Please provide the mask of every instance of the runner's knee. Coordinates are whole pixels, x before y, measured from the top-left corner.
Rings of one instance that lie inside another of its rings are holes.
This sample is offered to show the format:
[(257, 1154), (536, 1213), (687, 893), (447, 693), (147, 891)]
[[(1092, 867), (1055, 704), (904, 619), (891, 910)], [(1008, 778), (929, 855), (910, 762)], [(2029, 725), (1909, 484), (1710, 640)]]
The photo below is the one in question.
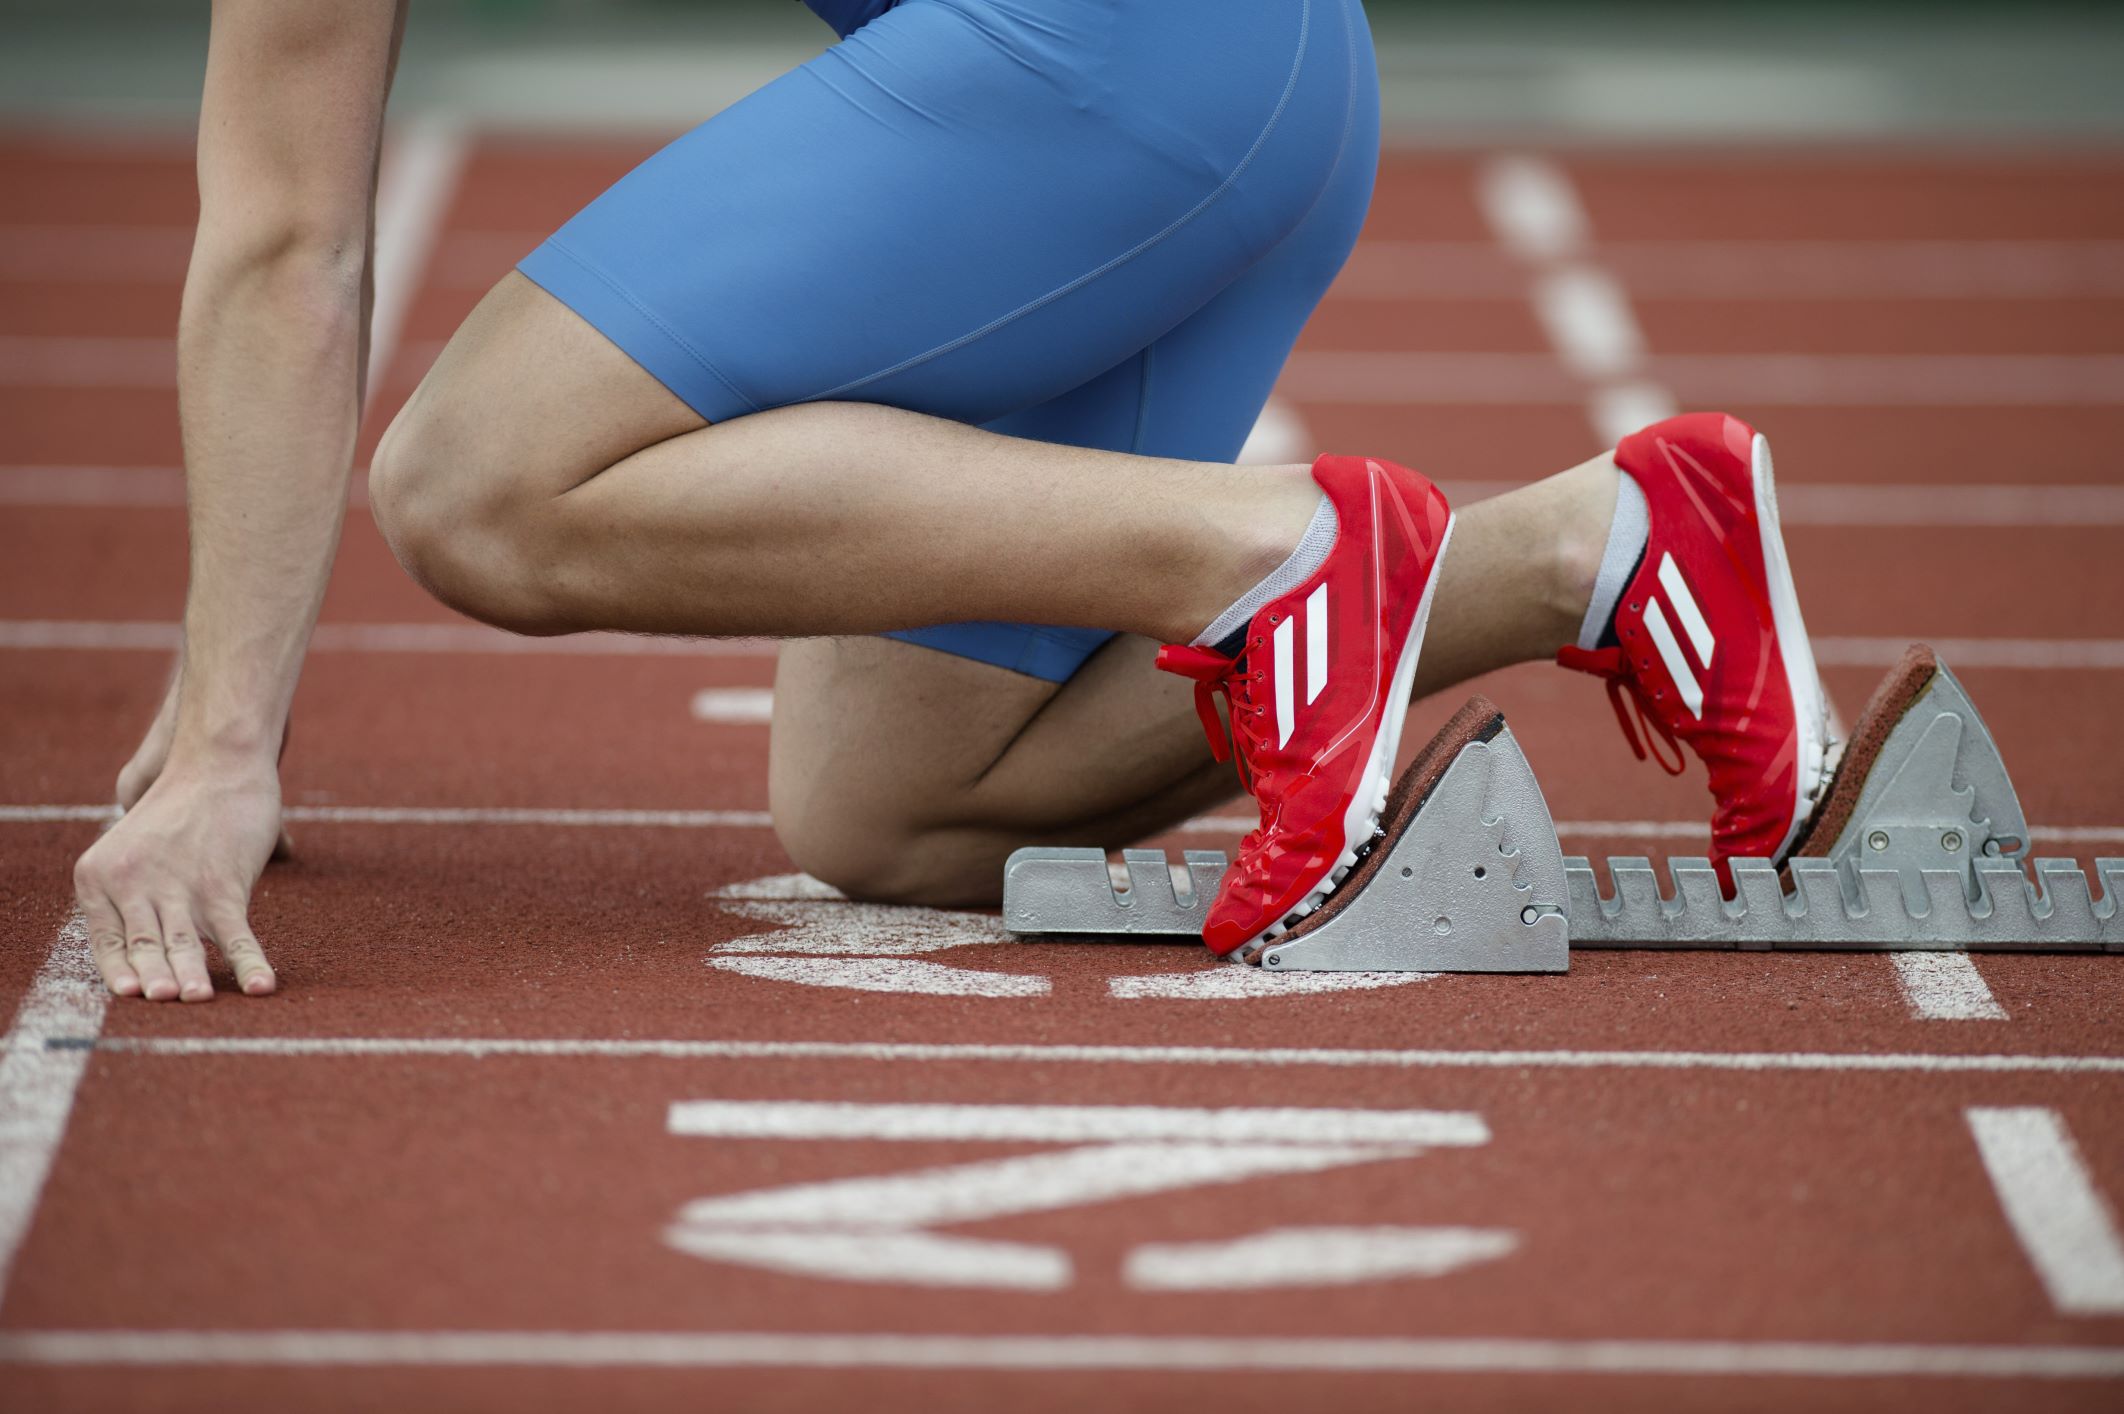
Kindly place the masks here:
[(469, 616), (519, 633), (544, 634), (568, 631), (549, 572), (553, 563), (540, 547), (542, 510), (537, 498), (515, 488), (498, 458), (506, 458), (508, 440), (454, 404), (447, 389), (424, 385), (388, 429), (371, 460), (368, 499), (377, 526), (407, 572), (445, 604)]
[(960, 829), (932, 829), (908, 819), (861, 818), (860, 812), (788, 811), (777, 810), (773, 823), (783, 846), (800, 869), (859, 901), (948, 907), (983, 906), (995, 903), (1000, 887), (1002, 856), (985, 832)]

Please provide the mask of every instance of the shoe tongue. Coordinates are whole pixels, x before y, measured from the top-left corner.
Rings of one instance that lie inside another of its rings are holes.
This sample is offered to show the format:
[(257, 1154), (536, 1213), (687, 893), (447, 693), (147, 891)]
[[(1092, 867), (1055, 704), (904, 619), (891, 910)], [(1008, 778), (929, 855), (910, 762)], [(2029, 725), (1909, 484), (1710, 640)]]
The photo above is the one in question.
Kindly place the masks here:
[(1635, 583), (1642, 570), (1649, 551), (1649, 541), (1640, 551), (1628, 574), (1621, 581), (1623, 588), (1617, 595), (1615, 605), (1611, 608), (1603, 628), (1597, 640), (1597, 648), (1620, 648), (1620, 641), (1617, 626), (1617, 618), (1623, 602), (1627, 598), (1629, 586)]
[(1244, 658), (1248, 626), (1242, 625), (1241, 627), (1213, 645), (1215, 651), (1238, 662)]

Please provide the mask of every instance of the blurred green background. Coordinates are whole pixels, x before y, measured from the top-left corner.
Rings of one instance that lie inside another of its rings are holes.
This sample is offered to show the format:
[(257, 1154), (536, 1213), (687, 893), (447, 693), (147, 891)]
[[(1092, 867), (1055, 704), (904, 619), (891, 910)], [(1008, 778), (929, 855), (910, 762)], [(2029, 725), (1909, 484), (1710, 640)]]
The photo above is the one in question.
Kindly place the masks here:
[[(1552, 0), (1490, 0), (1486, 3), (1366, 0), (1378, 38), (1389, 134), (1400, 144), (1897, 141), (2113, 143), (2124, 136), (2124, 4), (2007, 4), (1969, 0), (1727, 0), (1723, 3), (1556, 3)], [(819, 49), (831, 36), (796, 0), (416, 0), (395, 103), (399, 116), (436, 112), (486, 127), (543, 130), (676, 130), (703, 118)], [(0, 122), (132, 127), (185, 125), (196, 102), (208, 0), (0, 0)], [(1236, 23), (1246, 0), (1231, 0)]]

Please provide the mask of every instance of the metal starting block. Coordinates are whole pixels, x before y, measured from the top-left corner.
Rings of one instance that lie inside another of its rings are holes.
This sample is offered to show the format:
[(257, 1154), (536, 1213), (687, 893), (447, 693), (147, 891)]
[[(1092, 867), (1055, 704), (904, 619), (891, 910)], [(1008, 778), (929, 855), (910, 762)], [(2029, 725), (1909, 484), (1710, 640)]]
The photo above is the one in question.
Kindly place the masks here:
[[(1614, 893), (1603, 896), (1591, 860), (1561, 857), (1550, 815), (1528, 762), (1495, 708), (1477, 698), (1405, 773), (1385, 818), (1386, 834), (1319, 911), (1264, 946), (1253, 960), (1276, 970), (1563, 972), (1570, 947), (1708, 949), (2124, 951), (2124, 858), (2097, 859), (2098, 895), (2073, 859), (2036, 858), (2027, 874), (2028, 828), (2002, 757), (1964, 688), (1928, 648), (1909, 651), (1863, 714), (1811, 829), (1783, 870), (1764, 859), (1731, 860), (1731, 897), (1707, 859), (1674, 858), (1666, 879), (1642, 856), (1607, 860)], [(1118, 872), (1097, 848), (1023, 848), (1006, 862), (1003, 924), (1017, 935), (1083, 935), (1124, 939), (1196, 936), (1227, 863), (1221, 852), (1188, 850), (1177, 872), (1161, 850), (1126, 849)]]
[[(1529, 763), (1496, 709), (1477, 698), (1402, 776), (1383, 818), (1387, 833), (1319, 910), (1261, 948), (1252, 961), (1282, 971), (1358, 971), (1560, 972), (1567, 969), (1566, 875), (1552, 820)], [(1163, 851), (1125, 850), (1119, 888), (1103, 850), (1042, 847), (1017, 850), (1005, 864), (1004, 927), (1021, 935), (1069, 934), (1145, 938), (1200, 934), (1202, 917), (1228, 863), (1221, 852), (1186, 851), (1182, 890)]]

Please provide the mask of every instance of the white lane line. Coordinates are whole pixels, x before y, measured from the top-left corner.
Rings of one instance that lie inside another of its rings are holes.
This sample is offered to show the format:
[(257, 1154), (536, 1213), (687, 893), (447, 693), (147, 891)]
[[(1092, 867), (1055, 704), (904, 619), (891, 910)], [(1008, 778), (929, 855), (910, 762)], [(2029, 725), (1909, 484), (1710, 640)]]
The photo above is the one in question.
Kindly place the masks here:
[[(598, 632), (555, 637), (524, 637), (476, 624), (385, 624), (325, 623), (314, 632), (312, 653), (387, 653), (528, 656), (623, 656), (773, 659), (776, 641), (761, 639), (690, 639)], [(1911, 641), (1927, 641), (1958, 667), (2070, 670), (2124, 669), (2124, 638), (2037, 639), (2020, 637), (1824, 636), (1813, 638), (1818, 661), (1825, 666), (1881, 667), (1896, 662)], [(0, 650), (169, 651), (178, 646), (182, 626), (173, 621), (0, 620)], [(763, 708), (745, 694), (768, 690), (744, 688), (706, 693), (706, 713), (726, 712), (713, 720), (765, 720), (748, 715)]]
[[(1652, 354), (1646, 361), (1644, 385), (1665, 388), (1691, 404), (1730, 404), (1741, 407), (2033, 408), (2124, 406), (2124, 355), (1786, 354)], [(1373, 352), (1317, 350), (1294, 353), (1279, 384), (1280, 393), (1304, 405), (1445, 406), (1460, 404), (1523, 406), (1581, 403), (1588, 392), (1552, 355), (1527, 353)]]
[[(1779, 485), (1780, 522), (1787, 527), (1869, 527), (1886, 526), (1934, 528), (2067, 527), (2104, 528), (2124, 524), (2124, 486), (2054, 484), (2042, 485), (1950, 483), (1919, 485), (1844, 483), (1792, 483)], [(1457, 506), (1508, 493), (1527, 483), (1457, 479), (1442, 482)], [(1607, 390), (1618, 397), (1629, 396), (1629, 389)]]
[[(550, 826), (576, 828), (770, 828), (773, 820), (767, 811), (603, 809), (288, 806), (282, 813), (289, 822), (378, 825), (473, 825)], [(0, 823), (84, 822), (116, 820), (119, 813), (115, 805), (69, 805), (63, 806), (0, 806)]]
[[(1602, 260), (1638, 300), (1786, 301), (2037, 300), (2124, 297), (2124, 240), (2061, 240), (1891, 241), (1603, 241)], [(1525, 293), (1525, 275), (1495, 243), (1367, 240), (1360, 246), (1329, 294), (1333, 299), (1517, 299)]]
[(710, 1100), (672, 1103), (668, 1111), (668, 1132), (691, 1137), (871, 1140), (1090, 1143), (1173, 1141), (1217, 1143), (1372, 1144), (1473, 1147), (1490, 1141), (1489, 1129), (1479, 1115), (1466, 1112), (1411, 1110), (1259, 1108), (1198, 1109), (1133, 1106), (914, 1104)]
[(2124, 525), (2124, 485), (1947, 485), (1910, 486), (1792, 483), (1779, 485), (1780, 522), (1813, 526), (2032, 527), (2102, 527)]
[[(474, 623), (326, 623), (315, 629), (310, 646), (311, 653), (496, 654), (511, 656), (656, 656), (772, 659), (776, 651), (776, 641), (750, 638), (704, 639), (593, 632), (555, 637), (526, 637)], [(0, 650), (173, 651), (181, 641), (181, 624), (174, 621), (0, 620)]]
[(146, 506), (181, 507), (185, 504), (185, 478), (181, 467), (46, 466), (21, 465), (0, 467), (0, 504), (50, 506), (126, 507)]
[(279, 1058), (393, 1057), (486, 1059), (495, 1057), (678, 1060), (839, 1060), (873, 1062), (981, 1062), (1108, 1065), (1299, 1066), (1417, 1070), (1445, 1069), (1682, 1070), (1759, 1073), (1999, 1074), (2124, 1075), (2124, 1056), (2093, 1055), (1539, 1050), (1425, 1050), (1159, 1046), (651, 1039), (259, 1037), (136, 1037), (61, 1039), (52, 1045), (164, 1058), (234, 1055)]
[[(772, 818), (768, 811), (455, 807), (289, 806), (283, 810), (284, 818), (291, 822), (374, 825), (488, 825), (587, 828), (771, 828)], [(1702, 821), (1564, 820), (1555, 822), (1557, 833), (1564, 837), (1708, 840), (1708, 828)], [(0, 805), (0, 825), (115, 821), (119, 812), (113, 804)], [(2054, 826), (2032, 828), (2038, 844), (2049, 846), (2071, 844), (2098, 845), (2124, 842), (2124, 826)], [(1200, 816), (1177, 827), (1175, 833), (1218, 833), (1251, 829), (1259, 822), (1250, 816)]]
[(1993, 1108), (1972, 1107), (1964, 1113), (2006, 1217), (2056, 1309), (2070, 1315), (2124, 1315), (2124, 1249), (2113, 1214), (2095, 1186), (2063, 1120), (2055, 1110), (2035, 1107)]
[(1909, 952), (1892, 954), (1898, 984), (1912, 1015), (1919, 1020), (2009, 1020), (2009, 1015), (1992, 994), (1969, 954), (1954, 952)]
[(1645, 372), (1646, 343), (1623, 286), (1588, 257), (1593, 233), (1575, 187), (1563, 169), (1547, 159), (1517, 154), (1494, 158), (1477, 169), (1478, 198), (1501, 244), (1534, 272), (1530, 295), (1536, 314), (1564, 368), (1581, 384), (1590, 385), (1583, 397), (1596, 434), (1610, 444), (1648, 424), (1673, 415), (1679, 408), (1672, 391)]
[[(1700, 821), (1585, 820), (1555, 822), (1558, 835), (1592, 838), (1685, 839), (1708, 840), (1708, 826)], [(2124, 826), (2048, 826), (2031, 828), (2040, 845), (2124, 843)], [(1257, 821), (1235, 817), (1201, 817), (1193, 823), (1207, 828), (1253, 828)]]
[[(2028, 670), (2124, 670), (2124, 639), (2040, 639), (2008, 638), (1923, 638), (1956, 668), (1994, 668)], [(1819, 665), (1877, 667), (1896, 660), (1913, 640), (1906, 637), (1827, 637), (1813, 640)]]
[[(1759, 301), (1801, 299), (1874, 301), (2105, 298), (2124, 297), (2124, 241), (2112, 240), (1619, 240), (1602, 242), (1603, 263), (1626, 281), (1636, 298)], [(1490, 241), (1406, 241), (1366, 239), (1331, 290), (1330, 299), (1520, 299), (1526, 281), (1514, 258), (1541, 259), (1550, 245), (1579, 246), (1566, 208), (1521, 217), (1532, 228), (1523, 257)], [(193, 239), (191, 226), (77, 225), (9, 225), (0, 229), (0, 279), (178, 283), (184, 278)], [(431, 258), (429, 283), (482, 292), (550, 233), (541, 227), (515, 231), (445, 232)], [(1552, 192), (1499, 193), (1485, 205), (1522, 199), (1554, 206)]]
[(176, 381), (175, 339), (171, 337), (122, 337), (0, 335), (0, 386), (26, 388), (174, 389)]
[[(1646, 390), (1664, 387), (1692, 403), (1763, 407), (2111, 407), (2124, 405), (2124, 354), (1652, 354), (1639, 381)], [(1590, 391), (1549, 353), (1320, 351), (1294, 353), (1277, 388), (1281, 396), (1296, 403), (1407, 406), (1584, 404)], [(172, 390), (175, 385), (174, 339), (0, 336), (0, 386)], [(427, 351), (411, 344), (403, 352), (414, 363)]]
[(13, 1261), (29, 1228), (64, 1131), (91, 1050), (85, 1045), (53, 1045), (54, 1040), (90, 1041), (101, 1032), (107, 996), (89, 953), (86, 925), (77, 914), (64, 925), (13, 1018), (0, 1055), (0, 1296), (4, 1293)]
[(28, 282), (61, 281), (145, 283), (175, 283), (183, 281), (189, 262), (195, 229), (189, 225), (144, 226), (88, 224), (8, 224), (0, 227), (0, 278)]
[(394, 354), (437, 237), (456, 192), (470, 147), (464, 135), (448, 122), (425, 117), (391, 133), (384, 146), (378, 176), (375, 210), (373, 295), (366, 389), (371, 404)]
[(577, 1368), (844, 1368), (1176, 1371), (1208, 1376), (1268, 1371), (1367, 1372), (1984, 1379), (2124, 1379), (2124, 1349), (2100, 1346), (1592, 1339), (1359, 1337), (862, 1334), (733, 1332), (254, 1330), (17, 1330), (0, 1335), (0, 1363), (60, 1366), (520, 1366)]

